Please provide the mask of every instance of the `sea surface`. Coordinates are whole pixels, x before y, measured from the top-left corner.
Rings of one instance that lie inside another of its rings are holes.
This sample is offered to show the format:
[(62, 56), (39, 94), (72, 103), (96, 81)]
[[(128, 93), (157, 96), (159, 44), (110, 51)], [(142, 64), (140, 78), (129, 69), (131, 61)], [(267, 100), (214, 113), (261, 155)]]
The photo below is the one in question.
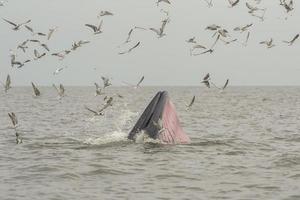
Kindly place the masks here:
[[(14, 87), (6, 94), (1, 90), (0, 97), (0, 200), (7, 200), (71, 200), (158, 199), (244, 199), (280, 199), (285, 200), (300, 199), (300, 87), (230, 87), (222, 93), (215, 89), (209, 89), (202, 87), (145, 87), (138, 89), (123, 87), (114, 87), (106, 89), (106, 95), (114, 95), (114, 105), (107, 109), (104, 116), (95, 116), (83, 107), (87, 106), (94, 109), (102, 106), (104, 95), (95, 97), (93, 87), (66, 87), (66, 96), (59, 100), (53, 87), (40, 87), (42, 96), (34, 99), (31, 87)], [(171, 98), (176, 107), (183, 128), (190, 137), (192, 142), (186, 145), (165, 145), (154, 143), (134, 143), (126, 139), (128, 133), (143, 110), (158, 90), (168, 90)], [(23, 139), (23, 144), (16, 144), (14, 132), (7, 112), (15, 112), (19, 121), (18, 131)], [(190, 110), (186, 112), (186, 106), (194, 95), (196, 96), (196, 102)], [(122, 98), (113, 94), (121, 94)]]

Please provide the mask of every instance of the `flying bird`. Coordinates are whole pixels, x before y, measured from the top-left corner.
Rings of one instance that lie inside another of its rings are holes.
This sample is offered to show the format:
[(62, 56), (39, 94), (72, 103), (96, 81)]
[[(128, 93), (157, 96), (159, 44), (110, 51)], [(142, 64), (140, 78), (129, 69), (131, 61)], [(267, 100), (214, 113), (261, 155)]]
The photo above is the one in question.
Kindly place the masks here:
[(22, 138), (20, 138), (20, 136), (18, 132), (17, 133), (18, 120), (14, 112), (10, 112), (12, 113), (8, 113), (9, 118), (10, 118), (13, 125), (14, 131), (15, 129), (16, 140), (16, 144), (21, 144), (22, 142)]

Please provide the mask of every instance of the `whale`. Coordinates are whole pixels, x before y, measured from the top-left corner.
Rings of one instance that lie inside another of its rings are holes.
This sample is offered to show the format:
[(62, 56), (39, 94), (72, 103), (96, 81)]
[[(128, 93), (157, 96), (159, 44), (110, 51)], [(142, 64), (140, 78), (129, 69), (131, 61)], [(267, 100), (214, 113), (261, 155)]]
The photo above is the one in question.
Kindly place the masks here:
[(154, 140), (158, 140), (160, 142), (164, 144), (185, 144), (190, 143), (190, 139), (188, 135), (184, 131), (181, 126), (179, 119), (177, 115), (175, 106), (171, 100), (167, 91), (159, 91), (152, 99), (138, 119), (134, 126), (128, 135), (128, 139), (131, 140), (136, 141), (139, 135), (143, 134)]

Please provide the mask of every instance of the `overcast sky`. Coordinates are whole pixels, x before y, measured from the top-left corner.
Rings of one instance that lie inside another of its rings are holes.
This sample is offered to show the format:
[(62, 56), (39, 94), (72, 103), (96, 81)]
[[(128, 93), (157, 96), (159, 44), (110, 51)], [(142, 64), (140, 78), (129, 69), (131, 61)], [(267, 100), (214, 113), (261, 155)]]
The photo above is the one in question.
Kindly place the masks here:
[[(231, 85), (300, 85), (300, 40), (295, 42), (294, 46), (287, 46), (281, 40), (291, 40), (300, 30), (300, 17), (298, 5), (295, 3), (295, 9), (288, 15), (277, 0), (263, 0), (258, 6), (267, 9), (264, 22), (250, 15), (243, 0), (235, 8), (228, 8), (228, 0), (213, 0), (215, 6), (209, 9), (203, 0), (171, 0), (171, 6), (163, 3), (157, 8), (154, 0), (41, 0), (8, 0), (5, 6), (0, 8), (0, 16), (15, 22), (22, 22), (32, 18), (30, 26), (38, 32), (47, 32), (49, 28), (60, 27), (51, 40), (47, 43), (52, 53), (70, 48), (73, 41), (84, 40), (90, 40), (91, 42), (71, 54), (61, 61), (52, 56), (47, 56), (38, 61), (32, 62), (20, 69), (11, 68), (10, 64), (9, 49), (16, 51), (18, 55), (17, 59), (22, 60), (33, 57), (33, 44), (25, 55), (20, 50), (16, 50), (16, 45), (33, 36), (23, 27), (20, 31), (12, 31), (10, 25), (0, 20), (0, 38), (1, 42), (0, 51), (0, 78), (3, 83), (8, 72), (12, 77), (13, 85), (29, 85), (31, 81), (41, 85), (52, 85), (52, 83), (62, 83), (66, 85), (91, 85), (96, 81), (101, 82), (100, 75), (113, 77), (112, 83), (116, 85), (121, 85), (123, 81), (134, 83), (143, 75), (145, 75), (144, 85), (199, 85), (202, 77), (209, 72), (216, 83), (221, 84), (229, 77)], [(198, 56), (190, 56), (189, 51), (191, 45), (184, 41), (194, 36), (200, 44), (209, 46), (214, 42), (211, 31), (204, 30), (209, 24), (217, 24), (229, 30), (232, 39), (238, 38), (239, 42), (228, 45), (218, 43), (214, 53)], [(163, 8), (169, 12), (170, 22), (166, 27), (167, 36), (158, 39), (153, 31), (136, 31), (132, 36), (132, 42), (121, 48), (117, 48), (126, 39), (128, 31), (135, 26), (159, 28), (162, 20), (167, 17), (159, 10)], [(103, 33), (96, 36), (92, 34), (90, 29), (84, 26), (85, 23), (98, 24), (100, 20), (96, 17), (101, 10), (107, 10), (113, 12), (114, 16), (103, 17)], [(240, 44), (245, 40), (246, 33), (241, 34), (232, 30), (237, 26), (245, 25), (250, 23), (255, 23), (250, 29), (250, 39), (247, 48)], [(134, 45), (138, 41), (142, 42), (140, 47), (125, 55), (118, 55), (119, 51)], [(273, 49), (268, 49), (258, 43), (272, 37), (276, 45)], [(68, 67), (55, 77), (52, 73), (59, 67)], [(247, 1), (255, 5), (252, 0)]]

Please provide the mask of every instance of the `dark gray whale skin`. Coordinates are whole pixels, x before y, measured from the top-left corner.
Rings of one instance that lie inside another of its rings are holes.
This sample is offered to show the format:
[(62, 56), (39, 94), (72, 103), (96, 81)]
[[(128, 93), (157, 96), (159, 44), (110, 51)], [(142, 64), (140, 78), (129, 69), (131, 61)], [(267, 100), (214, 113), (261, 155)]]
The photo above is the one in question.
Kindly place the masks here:
[(153, 139), (158, 139), (159, 127), (156, 125), (159, 124), (159, 119), (161, 119), (168, 96), (168, 92), (166, 91), (159, 91), (153, 98), (144, 111), (130, 132), (128, 136), (128, 139), (133, 140), (135, 140), (137, 135), (140, 131), (145, 131), (145, 133), (149, 135), (149, 137)]

